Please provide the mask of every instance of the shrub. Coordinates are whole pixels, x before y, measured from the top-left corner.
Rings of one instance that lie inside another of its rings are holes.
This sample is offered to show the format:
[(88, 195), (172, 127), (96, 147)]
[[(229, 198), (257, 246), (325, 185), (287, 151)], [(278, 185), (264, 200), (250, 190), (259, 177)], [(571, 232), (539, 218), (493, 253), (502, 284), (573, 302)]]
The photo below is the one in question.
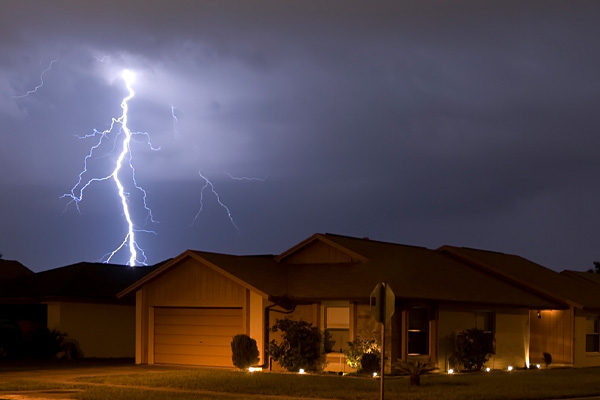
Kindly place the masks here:
[(381, 357), (379, 353), (372, 352), (370, 353), (365, 353), (361, 358), (360, 363), (360, 367), (359, 371), (368, 374), (372, 374), (380, 370), (381, 361)]
[(550, 353), (544, 352), (543, 355), (544, 362), (547, 368), (552, 362), (552, 355)]
[(282, 336), (280, 345), (273, 339), (269, 344), (269, 353), (274, 360), (279, 362), (281, 366), (290, 371), (297, 371), (301, 368), (307, 370), (315, 370), (321, 355), (320, 348), (322, 339), (322, 335), (320, 331), (310, 323), (303, 321), (295, 321), (288, 319), (277, 320), (271, 329), (272, 332), (276, 332), (281, 331)]
[(465, 369), (479, 371), (488, 360), (491, 355), (494, 354), (494, 337), (480, 329), (472, 328), (460, 332), (456, 337), (456, 351), (453, 358), (459, 363), (463, 365)]
[(361, 371), (361, 361), (363, 356), (367, 354), (374, 353), (380, 358), (380, 352), (379, 347), (375, 339), (366, 340), (359, 337), (356, 337), (354, 341), (348, 343), (348, 348), (343, 352), (347, 359), (347, 364), (356, 370)]
[(259, 352), (256, 340), (251, 338), (247, 335), (243, 334), (239, 334), (234, 336), (231, 343), (232, 355), (232, 361), (234, 365), (241, 369), (245, 369), (259, 362)]
[(394, 365), (394, 369), (400, 373), (405, 374), (410, 376), (410, 386), (420, 386), (420, 376), (429, 372), (436, 370), (437, 368), (430, 364), (426, 363), (421, 363), (420, 361), (414, 362), (400, 361)]

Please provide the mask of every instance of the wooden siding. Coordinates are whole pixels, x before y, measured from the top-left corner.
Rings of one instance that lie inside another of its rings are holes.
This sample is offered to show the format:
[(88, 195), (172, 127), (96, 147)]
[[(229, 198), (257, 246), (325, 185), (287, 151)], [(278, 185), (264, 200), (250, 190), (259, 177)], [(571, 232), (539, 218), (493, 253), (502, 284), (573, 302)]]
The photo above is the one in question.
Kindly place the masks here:
[(243, 307), (246, 299), (246, 289), (232, 280), (211, 268), (192, 259), (187, 259), (159, 279), (147, 284), (148, 298), (148, 305), (153, 306), (218, 307)]
[(572, 346), (573, 340), (572, 333), (573, 327), (572, 310), (544, 310), (540, 312), (541, 318), (538, 318), (537, 311), (530, 311), (530, 338), (531, 342), (530, 347), (530, 363), (543, 363), (543, 352), (551, 353), (553, 364), (573, 364), (572, 355), (573, 350)]
[(173, 308), (155, 307), (154, 312), (154, 362), (161, 364), (181, 364), (215, 366), (232, 367), (231, 352), (231, 339), (237, 334), (244, 333), (242, 308)]
[(334, 263), (347, 263), (355, 261), (351, 256), (351, 255), (327, 244), (320, 241), (315, 241), (293, 254), (285, 258), (285, 263), (293, 264)]

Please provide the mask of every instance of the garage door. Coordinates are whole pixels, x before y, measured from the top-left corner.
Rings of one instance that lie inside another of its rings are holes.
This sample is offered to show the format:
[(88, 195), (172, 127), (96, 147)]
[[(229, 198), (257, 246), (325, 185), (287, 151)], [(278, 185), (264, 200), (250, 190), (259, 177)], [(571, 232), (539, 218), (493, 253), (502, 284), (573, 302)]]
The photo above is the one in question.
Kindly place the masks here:
[(241, 308), (162, 308), (156, 307), (154, 314), (154, 362), (161, 364), (177, 364), (219, 366), (233, 366), (231, 358), (231, 345), (232, 337), (243, 332), (243, 314)]

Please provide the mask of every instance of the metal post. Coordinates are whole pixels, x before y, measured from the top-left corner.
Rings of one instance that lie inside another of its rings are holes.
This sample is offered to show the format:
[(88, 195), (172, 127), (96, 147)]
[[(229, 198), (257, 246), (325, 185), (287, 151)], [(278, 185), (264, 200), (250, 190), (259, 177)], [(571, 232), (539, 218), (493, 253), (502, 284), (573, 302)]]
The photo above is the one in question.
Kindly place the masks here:
[(385, 322), (382, 323), (381, 347), (381, 364), (380, 387), (380, 400), (384, 400), (384, 388), (385, 366)]

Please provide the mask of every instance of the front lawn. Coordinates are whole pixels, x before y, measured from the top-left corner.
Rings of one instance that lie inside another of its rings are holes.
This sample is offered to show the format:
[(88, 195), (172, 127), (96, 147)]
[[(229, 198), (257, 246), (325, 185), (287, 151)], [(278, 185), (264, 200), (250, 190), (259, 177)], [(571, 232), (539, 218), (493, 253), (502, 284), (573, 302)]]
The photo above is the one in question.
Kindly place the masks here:
[[(600, 395), (600, 368), (587, 368), (583, 369), (559, 369), (501, 372), (450, 375), (435, 374), (422, 377), (422, 387), (409, 387), (407, 377), (386, 378), (386, 398), (426, 400), (443, 398), (449, 400), (458, 399), (486, 400), (495, 399), (546, 399), (596, 395)], [(81, 378), (77, 382), (86, 382), (144, 387), (181, 389), (250, 394), (328, 398), (347, 400), (363, 400), (377, 399), (379, 394), (379, 380), (368, 378), (344, 377), (328, 375), (309, 375), (262, 373), (252, 373), (237, 371), (202, 369), (193, 369), (137, 375), (109, 376)], [(90, 397), (84, 394), (82, 398), (91, 400), (101, 397)]]

